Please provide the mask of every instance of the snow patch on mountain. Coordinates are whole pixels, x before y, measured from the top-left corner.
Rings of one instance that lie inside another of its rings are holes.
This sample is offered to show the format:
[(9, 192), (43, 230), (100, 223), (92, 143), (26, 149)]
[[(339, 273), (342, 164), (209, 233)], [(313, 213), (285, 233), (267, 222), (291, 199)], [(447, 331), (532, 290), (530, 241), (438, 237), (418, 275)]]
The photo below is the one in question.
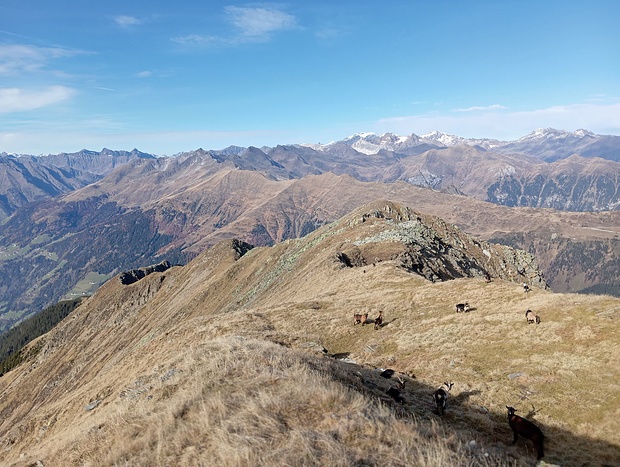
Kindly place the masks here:
[(524, 142), (546, 140), (554, 140), (565, 139), (571, 137), (580, 138), (595, 138), (597, 135), (585, 129), (579, 129), (574, 132), (571, 132), (563, 130), (559, 130), (552, 128), (539, 128), (528, 134), (518, 139), (517, 142)]
[(441, 144), (449, 147), (458, 145), (463, 144), (467, 140), (464, 138), (459, 136), (448, 134), (436, 130), (431, 132), (421, 135), (421, 138), (425, 140), (441, 143)]
[(547, 128), (540, 128), (527, 135), (512, 141), (503, 141), (487, 138), (466, 138), (456, 135), (444, 133), (436, 130), (419, 136), (413, 133), (407, 136), (403, 136), (388, 132), (381, 135), (370, 132), (362, 132), (353, 134), (339, 141), (333, 141), (327, 144), (315, 143), (308, 143), (298, 144), (298, 146), (307, 147), (318, 151), (329, 152), (334, 146), (344, 144), (361, 153), (368, 155), (376, 154), (382, 150), (398, 152), (410, 148), (424, 144), (428, 144), (439, 147), (452, 147), (460, 145), (476, 146), (487, 150), (499, 149), (516, 144), (560, 140), (568, 138), (582, 139), (587, 138), (596, 138), (599, 136), (587, 130), (581, 129), (572, 132)]

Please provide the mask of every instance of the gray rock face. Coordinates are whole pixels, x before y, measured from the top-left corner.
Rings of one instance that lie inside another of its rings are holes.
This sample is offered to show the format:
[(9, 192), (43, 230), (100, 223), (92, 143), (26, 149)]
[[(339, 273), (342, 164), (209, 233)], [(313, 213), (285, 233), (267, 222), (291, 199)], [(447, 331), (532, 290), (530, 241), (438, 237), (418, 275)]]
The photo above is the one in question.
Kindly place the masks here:
[(386, 260), (396, 260), (404, 269), (420, 275), (433, 282), (467, 277), (484, 279), (495, 278), (526, 284), (531, 287), (548, 288), (543, 275), (534, 257), (525, 251), (478, 240), (436, 217), (417, 213), (408, 208), (389, 203), (383, 208), (363, 215), (358, 222), (366, 222), (371, 218), (384, 220), (389, 226), (376, 234), (356, 241), (338, 254), (336, 260), (347, 267), (360, 267)]
[(565, 172), (554, 175), (546, 175), (540, 174), (525, 176), (509, 176), (501, 178), (487, 188), (487, 201), (497, 204), (513, 207), (525, 207), (548, 208), (571, 211), (605, 211), (618, 210), (620, 206), (620, 201), (618, 197), (619, 183), (616, 174), (610, 171), (610, 173), (578, 174)]
[(171, 267), (170, 261), (165, 260), (160, 263), (146, 267), (132, 270), (121, 273), (119, 277), (120, 282), (124, 285), (128, 285), (134, 283), (152, 273), (157, 272), (163, 272)]

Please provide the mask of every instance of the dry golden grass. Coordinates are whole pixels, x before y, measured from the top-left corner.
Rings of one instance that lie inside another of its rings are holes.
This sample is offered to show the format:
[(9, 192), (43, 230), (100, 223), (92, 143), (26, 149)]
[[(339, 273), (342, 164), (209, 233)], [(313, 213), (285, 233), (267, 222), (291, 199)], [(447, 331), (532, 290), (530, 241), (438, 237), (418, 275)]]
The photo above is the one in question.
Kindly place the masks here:
[(173, 362), (178, 370), (169, 380), (157, 383), (149, 391), (118, 403), (110, 416), (94, 425), (85, 433), (77, 434), (71, 448), (59, 450), (46, 459), (46, 465), (198, 465), (241, 466), (268, 465), (412, 465), (429, 466), (452, 465), (515, 465), (515, 460), (500, 454), (486, 457), (480, 448), (469, 449), (457, 434), (448, 432), (436, 422), (419, 422), (408, 416), (398, 416), (393, 409), (370, 392), (360, 390), (366, 377), (372, 377), (373, 371), (363, 369), (359, 376), (342, 363), (334, 360), (321, 359), (265, 342), (241, 338), (215, 339), (191, 350)]
[[(40, 460), (47, 466), (84, 465), (378, 465), (533, 465), (532, 444), (522, 440), (512, 447), (505, 406), (510, 404), (541, 427), (546, 435), (545, 460), (567, 466), (620, 464), (620, 300), (611, 297), (556, 294), (536, 288), (526, 295), (519, 284), (500, 280), (459, 279), (434, 284), (398, 268), (394, 260), (363, 267), (345, 268), (334, 259), (339, 250), (378, 226), (352, 225), (346, 220), (319, 230), (303, 239), (253, 250), (236, 262), (228, 244), (215, 247), (185, 267), (150, 276), (127, 287), (113, 279), (43, 339), (39, 357), (0, 378), (0, 455), (6, 465), (24, 466)], [(382, 367), (396, 369), (406, 381), (403, 404), (395, 404), (384, 392), (394, 383), (378, 376)], [(446, 415), (436, 415), (430, 394), (444, 381), (455, 382)], [(383, 309), (385, 325), (376, 331), (372, 326), (353, 325), (353, 312), (368, 311), (372, 319)], [(542, 317), (541, 325), (527, 325), (524, 314), (529, 307)], [(473, 309), (468, 313), (455, 313), (454, 304), (468, 300)], [(332, 355), (348, 356), (349, 362), (328, 357)], [(85, 410), (86, 404), (100, 401), (92, 410)]]

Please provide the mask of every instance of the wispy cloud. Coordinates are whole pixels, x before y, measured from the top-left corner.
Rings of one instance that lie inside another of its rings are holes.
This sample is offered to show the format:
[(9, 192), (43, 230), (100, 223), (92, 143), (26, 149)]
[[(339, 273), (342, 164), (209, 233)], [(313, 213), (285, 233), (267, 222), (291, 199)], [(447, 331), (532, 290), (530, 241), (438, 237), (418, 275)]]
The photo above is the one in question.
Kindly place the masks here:
[(136, 76), (140, 78), (148, 78), (152, 76), (153, 76), (153, 72), (148, 70), (144, 70), (137, 73)]
[(466, 108), (458, 108), (453, 110), (453, 112), (476, 112), (480, 111), (499, 110), (503, 110), (508, 108), (499, 104), (492, 104), (494, 105), (486, 106), (474, 106)]
[(0, 45), (0, 74), (13, 74), (25, 72), (32, 72), (41, 70), (50, 62), (56, 59), (78, 55), (85, 53), (79, 50), (54, 47), (40, 47), (29, 45), (23, 45), (16, 44), (12, 45)]
[(51, 86), (41, 90), (28, 90), (17, 88), (0, 88), (0, 113), (9, 113), (33, 110), (44, 107), (64, 101), (72, 97), (76, 92), (74, 89), (63, 86)]
[(503, 140), (513, 140), (530, 133), (533, 129), (550, 127), (572, 131), (582, 128), (601, 134), (620, 134), (620, 102), (603, 104), (587, 102), (587, 103), (566, 105), (523, 111), (506, 111), (498, 112), (493, 109), (476, 112), (464, 112), (460, 114), (428, 114), (385, 118), (378, 121), (370, 131), (381, 132), (389, 131), (402, 134), (414, 133), (419, 134), (437, 130), (466, 137), (488, 137)]
[(333, 28), (322, 28), (324, 29), (320, 29), (315, 32), (315, 36), (320, 39), (326, 40), (330, 39), (334, 39), (340, 37), (344, 35), (344, 33), (341, 29)]
[(191, 35), (181, 36), (175, 37), (171, 39), (174, 42), (184, 46), (195, 47), (206, 47), (218, 44), (223, 44), (228, 42), (222, 39), (212, 36), (205, 36), (197, 34), (189, 34)]
[(174, 37), (170, 40), (185, 46), (202, 47), (229, 45), (230, 46), (253, 42), (266, 42), (272, 39), (274, 34), (280, 31), (291, 30), (298, 26), (296, 17), (275, 6), (246, 7), (228, 6), (223, 9), (229, 24), (233, 27), (234, 33), (228, 36), (221, 36), (198, 34), (192, 34)]
[(114, 20), (119, 26), (124, 28), (128, 28), (142, 24), (144, 21), (138, 18), (131, 16), (130, 16), (125, 15), (115, 16)]
[(278, 31), (291, 29), (296, 27), (296, 17), (274, 7), (247, 7), (227, 6), (225, 11), (234, 27), (238, 29), (242, 36), (250, 40), (265, 40), (270, 38), (271, 34)]

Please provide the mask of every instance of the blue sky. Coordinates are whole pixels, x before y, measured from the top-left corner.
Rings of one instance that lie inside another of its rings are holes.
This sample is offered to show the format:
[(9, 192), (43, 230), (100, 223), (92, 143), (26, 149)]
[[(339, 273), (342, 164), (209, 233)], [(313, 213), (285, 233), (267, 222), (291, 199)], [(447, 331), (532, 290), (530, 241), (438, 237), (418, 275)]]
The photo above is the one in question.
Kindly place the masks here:
[(243, 3), (211, 1), (180, 1), (2, 0), (0, 7), (0, 151), (31, 154), (71, 152), (83, 149), (138, 149), (163, 156), (198, 148), (217, 149), (231, 145), (256, 146), (296, 143), (326, 143), (359, 132), (422, 134), (435, 130), (467, 137), (487, 137), (514, 140), (542, 126), (573, 131), (582, 127), (599, 134), (620, 134), (620, 1), (471, 0), (397, 1), (290, 1), (282, 3)]

